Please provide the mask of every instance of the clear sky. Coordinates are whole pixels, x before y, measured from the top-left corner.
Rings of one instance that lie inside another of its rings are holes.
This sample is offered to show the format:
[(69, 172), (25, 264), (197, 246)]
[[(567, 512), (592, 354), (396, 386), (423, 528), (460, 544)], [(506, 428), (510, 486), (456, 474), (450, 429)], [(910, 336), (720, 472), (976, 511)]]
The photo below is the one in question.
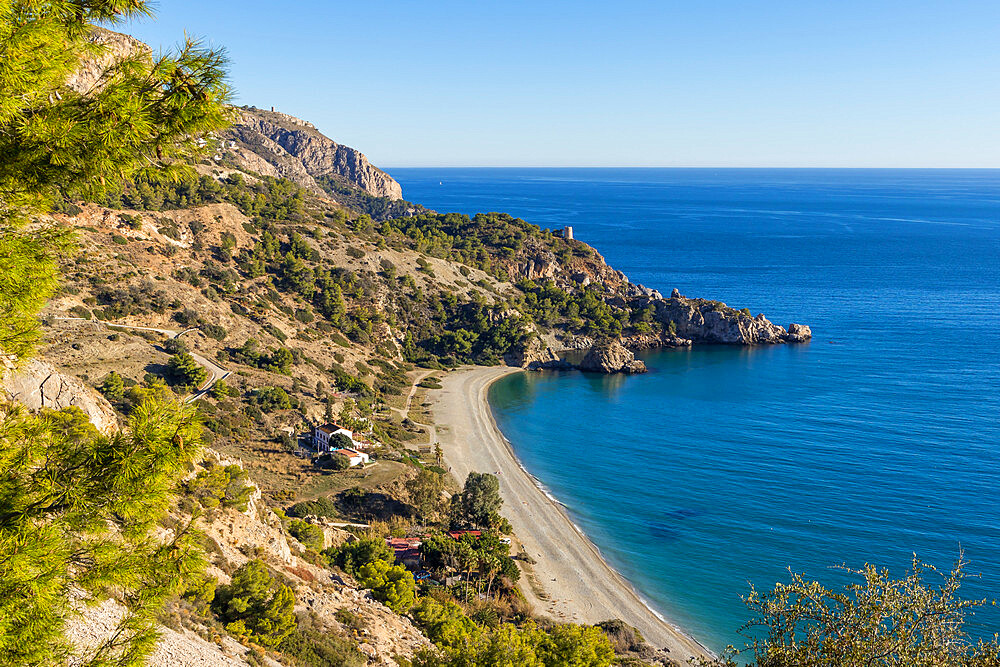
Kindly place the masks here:
[(518, 2), (357, 0), (353, 1), (165, 0), (158, 5), (158, 18), (123, 28), (155, 47), (170, 47), (187, 32), (228, 48), (237, 103), (274, 108), (310, 120), (336, 141), (358, 148), (380, 166), (701, 166), (1000, 167), (1000, 2), (889, 0), (789, 1), (717, 0), (588, 2), (584, 0)]

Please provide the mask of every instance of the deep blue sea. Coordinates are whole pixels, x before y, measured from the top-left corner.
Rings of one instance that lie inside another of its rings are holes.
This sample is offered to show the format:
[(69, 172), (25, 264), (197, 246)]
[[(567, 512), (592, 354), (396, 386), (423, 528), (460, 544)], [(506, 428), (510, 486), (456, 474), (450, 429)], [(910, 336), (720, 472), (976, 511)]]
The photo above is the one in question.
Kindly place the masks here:
[[(646, 599), (714, 650), (741, 640), (735, 631), (748, 616), (740, 598), (750, 584), (769, 589), (794, 570), (833, 584), (845, 581), (838, 564), (856, 567), (872, 561), (902, 573), (913, 557), (947, 568), (962, 550), (980, 579), (968, 581), (965, 595), (1000, 599), (1000, 171), (673, 169), (392, 169), (407, 198), (443, 212), (505, 211), (545, 227), (574, 226), (576, 237), (589, 243), (633, 280), (669, 293), (674, 286), (687, 296), (716, 298), (783, 324), (808, 323), (815, 334), (811, 344), (755, 348), (709, 347), (645, 354), (650, 374), (629, 378), (572, 373), (518, 374), (495, 385), (489, 397), (498, 422), (527, 468), (569, 507), (574, 519)], [(1000, 632), (999, 607), (984, 609), (967, 623), (973, 634)]]

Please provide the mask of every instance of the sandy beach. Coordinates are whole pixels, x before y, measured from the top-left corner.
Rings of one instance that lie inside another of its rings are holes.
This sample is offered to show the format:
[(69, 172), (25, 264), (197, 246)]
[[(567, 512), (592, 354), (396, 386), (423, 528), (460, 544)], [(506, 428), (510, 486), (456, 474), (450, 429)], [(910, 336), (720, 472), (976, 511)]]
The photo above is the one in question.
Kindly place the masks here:
[(443, 375), (442, 389), (431, 394), (437, 434), (448, 466), (460, 482), (471, 471), (495, 473), (499, 471), (500, 488), (504, 503), (501, 513), (510, 520), (516, 536), (528, 554), (537, 561), (532, 576), (522, 578), (521, 589), (537, 612), (565, 622), (593, 623), (618, 618), (638, 628), (651, 645), (669, 650), (671, 658), (683, 664), (691, 656), (709, 657), (706, 649), (655, 613), (641, 600), (629, 583), (606, 563), (594, 545), (570, 520), (563, 508), (546, 496), (522, 467), (496, 425), (486, 399), (488, 385), (506, 374), (523, 371), (504, 367), (463, 369)]

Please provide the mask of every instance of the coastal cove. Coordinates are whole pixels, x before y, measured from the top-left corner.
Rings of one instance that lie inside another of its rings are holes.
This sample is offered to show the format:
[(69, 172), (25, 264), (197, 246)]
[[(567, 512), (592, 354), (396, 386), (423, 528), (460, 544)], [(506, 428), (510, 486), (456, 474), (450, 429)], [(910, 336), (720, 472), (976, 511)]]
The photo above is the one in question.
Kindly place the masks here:
[[(715, 347), (641, 352), (650, 374), (625, 378), (567, 372), (515, 373), (496, 382), (488, 394), (496, 421), (525, 467), (547, 487), (608, 560), (659, 610), (714, 650), (741, 641), (735, 630), (747, 619), (739, 595), (787, 578), (787, 567), (834, 585), (845, 578), (830, 566), (875, 562), (901, 572), (913, 556), (946, 568), (962, 549), (981, 578), (967, 581), (966, 597), (1000, 597), (1000, 502), (996, 497), (1000, 364), (1000, 174), (994, 171), (764, 170), (426, 170), (392, 170), (408, 198), (440, 210), (504, 210), (546, 227), (574, 226), (577, 237), (593, 245), (632, 280), (668, 293), (675, 286), (689, 296), (719, 298), (735, 308), (749, 307), (777, 323), (802, 322), (813, 327), (811, 344), (751, 348)], [(1000, 612), (986, 607), (967, 622), (971, 633), (988, 636), (1000, 629)]]

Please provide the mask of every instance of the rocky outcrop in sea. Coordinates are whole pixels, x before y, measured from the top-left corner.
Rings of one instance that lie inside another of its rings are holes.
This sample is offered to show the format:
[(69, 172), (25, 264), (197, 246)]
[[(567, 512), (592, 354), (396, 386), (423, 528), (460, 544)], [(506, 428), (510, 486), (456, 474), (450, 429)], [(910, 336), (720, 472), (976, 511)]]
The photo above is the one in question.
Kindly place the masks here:
[(632, 374), (643, 373), (647, 371), (645, 364), (640, 360), (635, 359), (633, 352), (622, 345), (618, 339), (599, 344), (592, 347), (583, 359), (577, 366), (580, 370), (601, 373), (621, 373)]

